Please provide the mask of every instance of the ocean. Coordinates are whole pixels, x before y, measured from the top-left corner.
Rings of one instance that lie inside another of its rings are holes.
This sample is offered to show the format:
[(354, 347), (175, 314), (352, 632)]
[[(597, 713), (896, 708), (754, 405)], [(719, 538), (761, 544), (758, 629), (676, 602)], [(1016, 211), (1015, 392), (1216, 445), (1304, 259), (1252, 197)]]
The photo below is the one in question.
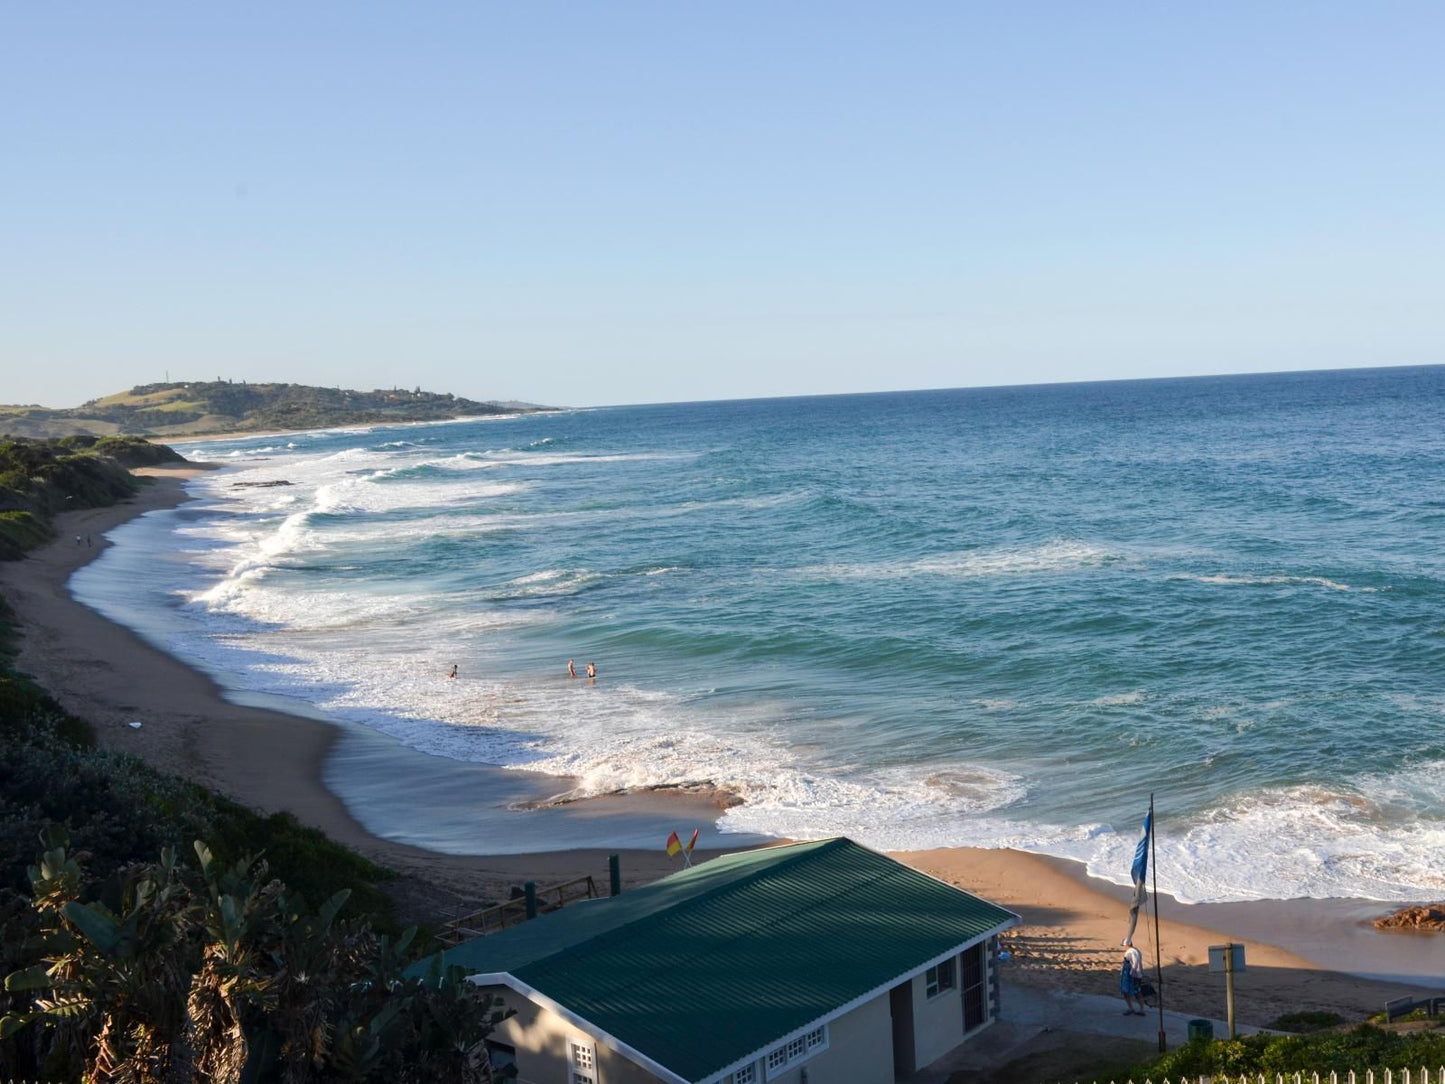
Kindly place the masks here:
[[(455, 851), (499, 849), (423, 782), (477, 764), (573, 777), (571, 798), (656, 786), (721, 787), (742, 800), (721, 814), (716, 833), (800, 837), (846, 834), (881, 849), (1000, 845), (1079, 859), (1104, 878), (1123, 882), (1151, 792), (1159, 808), (1158, 885), (1189, 902), (1336, 896), (1409, 901), (1445, 891), (1445, 440), (1445, 366), (617, 407), (413, 426), (381, 426), (176, 445), (184, 454), (227, 464), (190, 485), (196, 500), (119, 527), (112, 547), (71, 581), (77, 597), (207, 671), (239, 695), (277, 696), (339, 721), (380, 756), (341, 758), (326, 778), (374, 831)], [(508, 812), (506, 850), (566, 845), (537, 811)], [(566, 660), (597, 663), (598, 681), (567, 678)]]

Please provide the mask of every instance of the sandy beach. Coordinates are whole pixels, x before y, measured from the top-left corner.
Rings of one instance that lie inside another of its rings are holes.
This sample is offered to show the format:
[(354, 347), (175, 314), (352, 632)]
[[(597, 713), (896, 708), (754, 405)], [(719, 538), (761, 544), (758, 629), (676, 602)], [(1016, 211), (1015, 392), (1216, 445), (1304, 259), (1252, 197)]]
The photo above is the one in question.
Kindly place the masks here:
[[(92, 722), (101, 743), (208, 786), (260, 811), (284, 810), (400, 874), (397, 903), (407, 917), (442, 919), (480, 900), (504, 897), (511, 886), (530, 879), (544, 885), (587, 874), (606, 878), (606, 851), (588, 850), (492, 857), (445, 855), (379, 838), (367, 831), (323, 784), (323, 765), (337, 738), (337, 729), (321, 720), (232, 703), (215, 682), (73, 600), (65, 586), (71, 573), (106, 547), (102, 534), (126, 520), (185, 501), (184, 482), (203, 467), (138, 471), (151, 479), (136, 497), (118, 506), (66, 514), (58, 519), (59, 538), (22, 561), (0, 564), (0, 590), (19, 615), (24, 631), (18, 665), (51, 691), (68, 709)], [(1282, 1012), (1323, 1008), (1356, 1019), (1415, 985), (1359, 978), (1320, 966), (1324, 961), (1363, 974), (1421, 976), (1445, 953), (1445, 939), (1378, 933), (1364, 925), (1365, 913), (1389, 908), (1357, 902), (1331, 910), (1325, 902), (1260, 903), (1238, 913), (1246, 930), (1220, 927), (1231, 905), (1197, 908), (1167, 906), (1161, 932), (1165, 998), (1171, 1009), (1218, 1017), (1223, 1011), (1222, 978), (1204, 968), (1208, 946), (1233, 939), (1247, 943), (1250, 970), (1238, 982), (1240, 1020), (1263, 1025)], [(1025, 924), (1008, 937), (1007, 981), (1048, 989), (1113, 994), (1126, 911), (1118, 888), (1090, 880), (1074, 865), (1016, 851), (960, 849), (908, 852), (896, 857), (1020, 913)], [(637, 803), (684, 824), (716, 816), (715, 795), (638, 795), (611, 801)], [(659, 851), (630, 850), (623, 853), (624, 883), (639, 884), (675, 870), (676, 862)], [(1139, 942), (1153, 967), (1153, 932), (1141, 922)]]

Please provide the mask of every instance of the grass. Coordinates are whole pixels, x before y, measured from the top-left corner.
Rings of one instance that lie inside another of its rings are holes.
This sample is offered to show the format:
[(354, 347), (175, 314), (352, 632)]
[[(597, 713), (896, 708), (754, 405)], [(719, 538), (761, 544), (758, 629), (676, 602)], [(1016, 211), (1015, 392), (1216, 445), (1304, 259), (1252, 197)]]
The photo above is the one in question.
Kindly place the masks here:
[(130, 390), (117, 393), (92, 401), (97, 406), (139, 406), (154, 408), (182, 398), (186, 389), (166, 389), (135, 396)]
[(0, 511), (0, 560), (17, 559), (27, 551), (49, 540), (54, 534), (52, 529), (29, 511)]
[(1300, 1011), (1281, 1015), (1268, 1025), (1270, 1029), (1298, 1034), (1302, 1034), (1330, 1029), (1346, 1023), (1346, 1018), (1337, 1013), (1325, 1011)]

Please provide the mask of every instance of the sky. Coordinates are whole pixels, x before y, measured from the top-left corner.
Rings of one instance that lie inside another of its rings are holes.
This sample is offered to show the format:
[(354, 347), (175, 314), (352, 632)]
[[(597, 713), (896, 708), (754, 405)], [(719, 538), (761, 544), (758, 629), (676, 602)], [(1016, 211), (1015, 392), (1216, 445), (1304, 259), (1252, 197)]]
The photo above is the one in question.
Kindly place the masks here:
[(223, 378), (363, 387), (417, 386), (479, 398), (585, 405), (1444, 362), (1445, 349), (1445, 65), (1439, 62), (1445, 7), (1435, 3), (930, 3), (771, 2), (685, 3), (72, 3), (0, 4), (0, 401), (69, 406), (143, 382)]

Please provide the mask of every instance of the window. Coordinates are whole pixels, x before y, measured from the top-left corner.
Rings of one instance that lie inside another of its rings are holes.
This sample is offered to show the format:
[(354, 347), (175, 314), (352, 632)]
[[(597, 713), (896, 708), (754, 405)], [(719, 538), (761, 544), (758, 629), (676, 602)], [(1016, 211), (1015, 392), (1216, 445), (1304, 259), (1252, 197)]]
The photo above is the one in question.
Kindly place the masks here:
[(496, 1041), (486, 1039), (486, 1048), (488, 1052), (492, 1071), (496, 1073), (516, 1066), (516, 1052), (514, 1046)]
[(758, 1078), (755, 1064), (741, 1067), (733, 1073), (730, 1078), (730, 1084), (756, 1084)]
[[(793, 1039), (769, 1052), (766, 1058), (766, 1077), (770, 1080), (827, 1048), (827, 1026), (823, 1025), (805, 1034)], [(754, 1078), (745, 1078), (750, 1081)]]
[(569, 1044), (569, 1071), (568, 1084), (598, 1084), (596, 1064), (595, 1048), (590, 1042), (573, 1040)]
[(954, 989), (956, 985), (956, 963), (954, 959), (950, 958), (927, 970), (925, 976), (925, 989), (926, 997), (931, 999), (948, 990)]

